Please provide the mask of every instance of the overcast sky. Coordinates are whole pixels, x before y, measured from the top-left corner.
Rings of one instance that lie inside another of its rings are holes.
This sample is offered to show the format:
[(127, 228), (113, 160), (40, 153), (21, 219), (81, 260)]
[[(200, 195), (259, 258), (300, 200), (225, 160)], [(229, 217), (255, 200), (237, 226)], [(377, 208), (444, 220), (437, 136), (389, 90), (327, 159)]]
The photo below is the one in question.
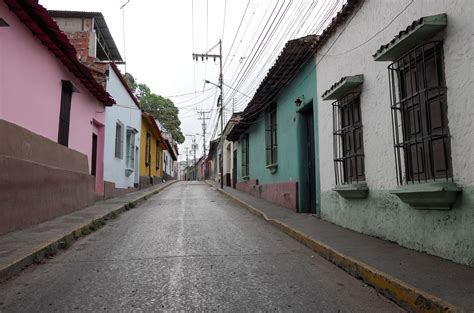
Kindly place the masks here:
[[(286, 1), (264, 0), (181, 0), (170, 1), (132, 0), (124, 7), (124, 21), (120, 7), (128, 0), (83, 0), (79, 1), (51, 0), (40, 0), (40, 4), (51, 10), (69, 10), (102, 12), (121, 54), (126, 57), (127, 65), (126, 70), (133, 75), (138, 82), (147, 84), (154, 93), (170, 97), (180, 109), (183, 134), (202, 134), (201, 123), (197, 118), (197, 110), (210, 111), (208, 123), (207, 140), (216, 133), (217, 112), (216, 107), (218, 89), (211, 85), (204, 86), (204, 79), (218, 83), (219, 61), (195, 62), (192, 58), (192, 52), (204, 53), (222, 38), (223, 42), (224, 68), (224, 82), (236, 88), (240, 91), (225, 88), (225, 118), (229, 119), (234, 105), (235, 111), (242, 111), (258, 85), (288, 39), (291, 39), (322, 30), (322, 22), (328, 20), (342, 4), (343, 0), (324, 0), (318, 1), (306, 0)], [(187, 137), (185, 143), (180, 146), (181, 159), (185, 160), (184, 147), (190, 147), (192, 137)], [(200, 147), (197, 157), (202, 154), (202, 136), (195, 136)], [(244, 72), (248, 75), (238, 83)], [(186, 96), (174, 96), (187, 93), (194, 93)], [(122, 28), (125, 21), (125, 34)]]

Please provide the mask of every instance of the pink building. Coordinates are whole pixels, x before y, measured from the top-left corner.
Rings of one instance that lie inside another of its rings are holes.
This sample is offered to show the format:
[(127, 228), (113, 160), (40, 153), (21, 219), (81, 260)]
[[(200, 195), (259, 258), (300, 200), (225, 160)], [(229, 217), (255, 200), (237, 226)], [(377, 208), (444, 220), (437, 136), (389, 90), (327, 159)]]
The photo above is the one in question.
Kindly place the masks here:
[[(34, 0), (0, 0), (0, 129), (10, 133), (0, 132), (0, 176), (0, 212), (0, 233), (33, 224), (63, 214), (93, 202), (95, 197), (104, 195), (103, 168), (105, 106), (113, 105), (114, 100), (94, 78), (89, 69), (77, 60), (76, 51), (45, 9)], [(91, 182), (93, 183), (91, 196), (89, 192)], [(47, 187), (51, 190), (41, 190)]]

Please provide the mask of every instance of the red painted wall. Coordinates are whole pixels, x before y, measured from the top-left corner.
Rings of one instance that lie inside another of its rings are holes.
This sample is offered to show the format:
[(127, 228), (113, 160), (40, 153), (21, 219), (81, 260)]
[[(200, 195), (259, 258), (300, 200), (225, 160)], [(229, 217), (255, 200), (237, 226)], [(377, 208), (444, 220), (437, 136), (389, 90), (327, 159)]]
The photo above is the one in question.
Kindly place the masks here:
[(298, 193), (297, 182), (293, 182), (295, 181), (280, 183), (259, 185), (257, 180), (247, 180), (249, 181), (241, 182), (237, 183), (236, 188), (237, 189), (250, 194), (253, 196), (264, 199), (270, 202), (292, 210), (297, 212), (298, 208)]

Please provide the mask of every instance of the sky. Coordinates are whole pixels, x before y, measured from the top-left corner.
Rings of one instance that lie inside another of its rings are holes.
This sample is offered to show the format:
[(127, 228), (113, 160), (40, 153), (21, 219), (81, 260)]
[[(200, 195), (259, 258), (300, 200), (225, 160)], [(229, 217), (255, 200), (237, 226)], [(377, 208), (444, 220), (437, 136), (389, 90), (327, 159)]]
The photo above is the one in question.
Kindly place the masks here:
[[(170, 98), (180, 110), (181, 129), (186, 136), (186, 142), (179, 147), (180, 160), (186, 160), (185, 147), (190, 148), (194, 137), (199, 148), (196, 154), (198, 158), (203, 154), (202, 120), (198, 120), (199, 115), (197, 111), (206, 111), (207, 122), (206, 145), (219, 134), (217, 103), (218, 88), (210, 84), (204, 84), (205, 79), (217, 84), (219, 72), (219, 60), (193, 61), (192, 53), (219, 53), (218, 47), (208, 51), (222, 39), (224, 71), (224, 117), (227, 122), (233, 111), (237, 112), (243, 110), (263, 78), (288, 40), (315, 33), (320, 33), (332, 17), (342, 5), (343, 0), (179, 0), (172, 1), (158, 0), (112, 0), (39, 0), (40, 4), (51, 10), (69, 10), (102, 12), (116, 44), (127, 64), (126, 71), (132, 74), (137, 82), (147, 84), (154, 93)], [(123, 64), (120, 70), (125, 71)], [(124, 9), (119, 9), (126, 3)]]

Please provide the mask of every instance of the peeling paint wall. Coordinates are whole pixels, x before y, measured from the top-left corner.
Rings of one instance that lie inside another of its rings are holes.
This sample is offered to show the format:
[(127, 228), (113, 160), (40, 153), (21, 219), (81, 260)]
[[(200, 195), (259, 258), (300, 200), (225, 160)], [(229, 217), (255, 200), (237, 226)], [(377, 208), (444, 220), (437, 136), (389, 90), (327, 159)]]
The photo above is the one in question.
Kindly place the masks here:
[[(474, 265), (474, 147), (474, 117), (472, 71), (473, 58), (472, 49), (472, 32), (474, 28), (472, 16), (472, 4), (468, 1), (381, 1), (365, 0), (355, 11), (335, 32), (324, 46), (320, 48), (316, 56), (318, 84), (317, 89), (319, 108), (319, 141), (322, 197), (321, 212), (322, 218), (351, 229), (393, 241), (405, 246), (466, 264)], [(451, 139), (453, 174), (456, 183), (464, 189), (456, 204), (451, 211), (417, 210), (412, 208), (390, 194), (389, 190), (397, 188), (392, 134), (388, 72), (387, 67), (391, 62), (374, 62), (372, 56), (381, 45), (386, 43), (415, 20), (421, 17), (447, 12), (449, 26), (435, 37), (444, 41), (444, 60), (447, 88), (448, 116)], [(320, 99), (324, 91), (343, 76), (363, 74), (364, 78), (361, 94), (361, 107), (364, 139), (366, 181), (369, 188), (369, 198), (360, 200), (345, 200), (332, 190), (335, 185), (333, 161), (332, 111), (331, 102)]]

